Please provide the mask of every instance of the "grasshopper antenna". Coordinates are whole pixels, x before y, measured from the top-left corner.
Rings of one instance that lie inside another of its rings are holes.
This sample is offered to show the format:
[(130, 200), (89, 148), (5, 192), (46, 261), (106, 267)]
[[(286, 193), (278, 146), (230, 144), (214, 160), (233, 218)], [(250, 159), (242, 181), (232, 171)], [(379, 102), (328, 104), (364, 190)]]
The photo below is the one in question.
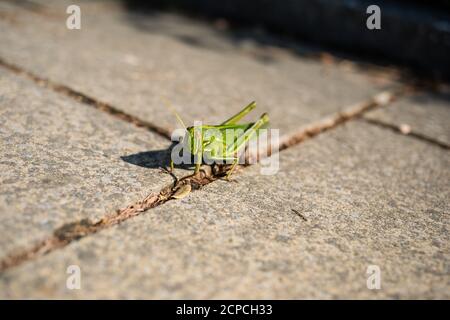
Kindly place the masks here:
[(169, 100), (167, 98), (163, 97), (161, 97), (161, 99), (169, 110), (170, 111), (174, 114), (179, 123), (183, 126), (183, 127), (187, 132), (187, 128), (179, 114), (176, 111), (173, 107)]

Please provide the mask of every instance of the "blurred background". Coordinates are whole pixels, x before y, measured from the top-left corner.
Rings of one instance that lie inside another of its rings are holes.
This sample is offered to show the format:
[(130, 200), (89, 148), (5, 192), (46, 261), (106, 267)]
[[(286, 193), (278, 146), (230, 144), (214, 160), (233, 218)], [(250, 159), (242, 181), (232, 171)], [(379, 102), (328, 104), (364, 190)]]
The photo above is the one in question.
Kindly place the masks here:
[[(278, 45), (285, 46), (292, 45), (295, 40), (305, 41), (313, 45), (325, 46), (330, 50), (338, 50), (340, 54), (348, 53), (379, 64), (393, 64), (410, 69), (416, 74), (437, 79), (450, 79), (450, 0), (420, 1), (408, 1), (404, 0), (386, 1), (347, 0), (248, 0), (244, 1), (236, 0), (156, 0), (150, 1), (124, 0), (125, 6), (132, 12), (149, 14), (161, 11), (182, 13), (196, 18), (213, 20), (221, 27), (231, 32), (236, 41), (248, 37), (260, 42), (273, 44), (278, 41)], [(381, 30), (371, 30), (364, 27), (370, 14), (366, 13), (367, 7), (374, 4), (381, 8)], [(263, 31), (290, 38), (284, 42), (262, 36)], [(198, 39), (189, 39), (192, 43), (204, 41), (200, 34)]]

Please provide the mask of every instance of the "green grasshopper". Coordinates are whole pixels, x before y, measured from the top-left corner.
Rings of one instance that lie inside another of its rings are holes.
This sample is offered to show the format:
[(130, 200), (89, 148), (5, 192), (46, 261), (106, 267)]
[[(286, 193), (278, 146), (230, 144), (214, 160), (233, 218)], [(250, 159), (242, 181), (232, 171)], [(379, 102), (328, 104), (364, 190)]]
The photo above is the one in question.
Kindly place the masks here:
[[(238, 113), (219, 125), (206, 125), (186, 127), (180, 116), (173, 110), (177, 119), (183, 126), (187, 132), (183, 140), (187, 142), (187, 146), (190, 153), (195, 156), (195, 170), (193, 176), (197, 175), (200, 171), (200, 167), (203, 162), (203, 156), (206, 152), (210, 160), (217, 161), (233, 161), (231, 168), (228, 172), (226, 178), (228, 180), (238, 162), (239, 158), (237, 155), (245, 146), (248, 141), (258, 135), (258, 130), (267, 126), (269, 122), (269, 117), (265, 112), (256, 122), (239, 124), (238, 123), (241, 119), (256, 107), (256, 103), (252, 102)], [(235, 135), (231, 144), (227, 145), (225, 137), (227, 130), (236, 130), (239, 134)], [(174, 164), (173, 159), (170, 160), (170, 167), (173, 172)], [(211, 136), (211, 132), (216, 133)]]

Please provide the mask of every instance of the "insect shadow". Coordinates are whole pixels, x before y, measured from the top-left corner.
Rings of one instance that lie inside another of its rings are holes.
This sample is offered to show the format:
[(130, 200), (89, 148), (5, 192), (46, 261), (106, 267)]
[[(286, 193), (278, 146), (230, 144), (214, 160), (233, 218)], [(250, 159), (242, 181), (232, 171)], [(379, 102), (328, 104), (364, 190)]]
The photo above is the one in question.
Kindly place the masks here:
[[(159, 169), (171, 174), (175, 180), (175, 176), (169, 171), (169, 166), (171, 155), (172, 150), (177, 143), (178, 142), (173, 142), (168, 148), (164, 149), (141, 152), (119, 157), (124, 161), (131, 164), (146, 168)], [(176, 165), (175, 163), (175, 168), (186, 169), (192, 169), (194, 165), (186, 164), (182, 164)]]

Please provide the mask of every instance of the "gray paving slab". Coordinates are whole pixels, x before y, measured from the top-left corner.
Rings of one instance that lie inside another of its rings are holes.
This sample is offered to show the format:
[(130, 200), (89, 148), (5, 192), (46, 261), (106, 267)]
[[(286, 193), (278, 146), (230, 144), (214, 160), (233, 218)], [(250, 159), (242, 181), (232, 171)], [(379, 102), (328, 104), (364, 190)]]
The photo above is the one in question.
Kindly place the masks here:
[(450, 90), (439, 93), (421, 93), (402, 99), (392, 104), (388, 107), (369, 112), (364, 115), (365, 119), (376, 120), (386, 124), (406, 128), (410, 131), (414, 132), (442, 143), (450, 146)]
[[(6, 272), (1, 277), (1, 296), (12, 298), (261, 298), (450, 298), (449, 207), (450, 156), (448, 152), (425, 142), (362, 122), (355, 121), (280, 153), (280, 171), (275, 175), (261, 175), (259, 166), (251, 166), (234, 178), (236, 182), (217, 181), (181, 200), (169, 202), (133, 219), (72, 244), (65, 248)], [(81, 290), (66, 289), (68, 265), (78, 265), (81, 270)], [(381, 273), (381, 290), (367, 289), (367, 268), (373, 265), (379, 266)], [(294, 213), (296, 209), (306, 220)]]
[(121, 9), (113, 2), (80, 2), (82, 17), (81, 30), (68, 30), (65, 25), (67, 16), (64, 4), (73, 4), (69, 1), (57, 2), (39, 1), (42, 9), (33, 11), (7, 2), (2, 5), (3, 14), (0, 18), (0, 40), (3, 44), (0, 49), (0, 57), (40, 76), (45, 77), (120, 108), (136, 116), (166, 128), (175, 128), (177, 124), (174, 117), (165, 107), (160, 97), (169, 98), (188, 123), (198, 120), (213, 124), (220, 123), (253, 100), (257, 101), (259, 109), (250, 119), (254, 119), (264, 112), (268, 112), (272, 120), (272, 127), (282, 129), (282, 134), (292, 132), (317, 120), (370, 97), (381, 90), (394, 86), (390, 79), (367, 74), (357, 69), (335, 64), (327, 64), (293, 54), (288, 50), (269, 45), (264, 46), (251, 39), (233, 37), (232, 33), (220, 32), (207, 25), (171, 15), (156, 14), (150, 15), (140, 15)]
[(59, 94), (41, 87), (0, 68), (0, 258), (16, 250), (28, 248), (38, 241), (52, 234), (53, 230), (64, 224), (85, 218), (95, 219), (138, 200), (151, 192), (158, 192), (160, 188), (172, 182), (171, 176), (161, 172), (158, 166), (164, 165), (166, 154), (162, 151), (170, 145), (168, 140), (144, 130)]

